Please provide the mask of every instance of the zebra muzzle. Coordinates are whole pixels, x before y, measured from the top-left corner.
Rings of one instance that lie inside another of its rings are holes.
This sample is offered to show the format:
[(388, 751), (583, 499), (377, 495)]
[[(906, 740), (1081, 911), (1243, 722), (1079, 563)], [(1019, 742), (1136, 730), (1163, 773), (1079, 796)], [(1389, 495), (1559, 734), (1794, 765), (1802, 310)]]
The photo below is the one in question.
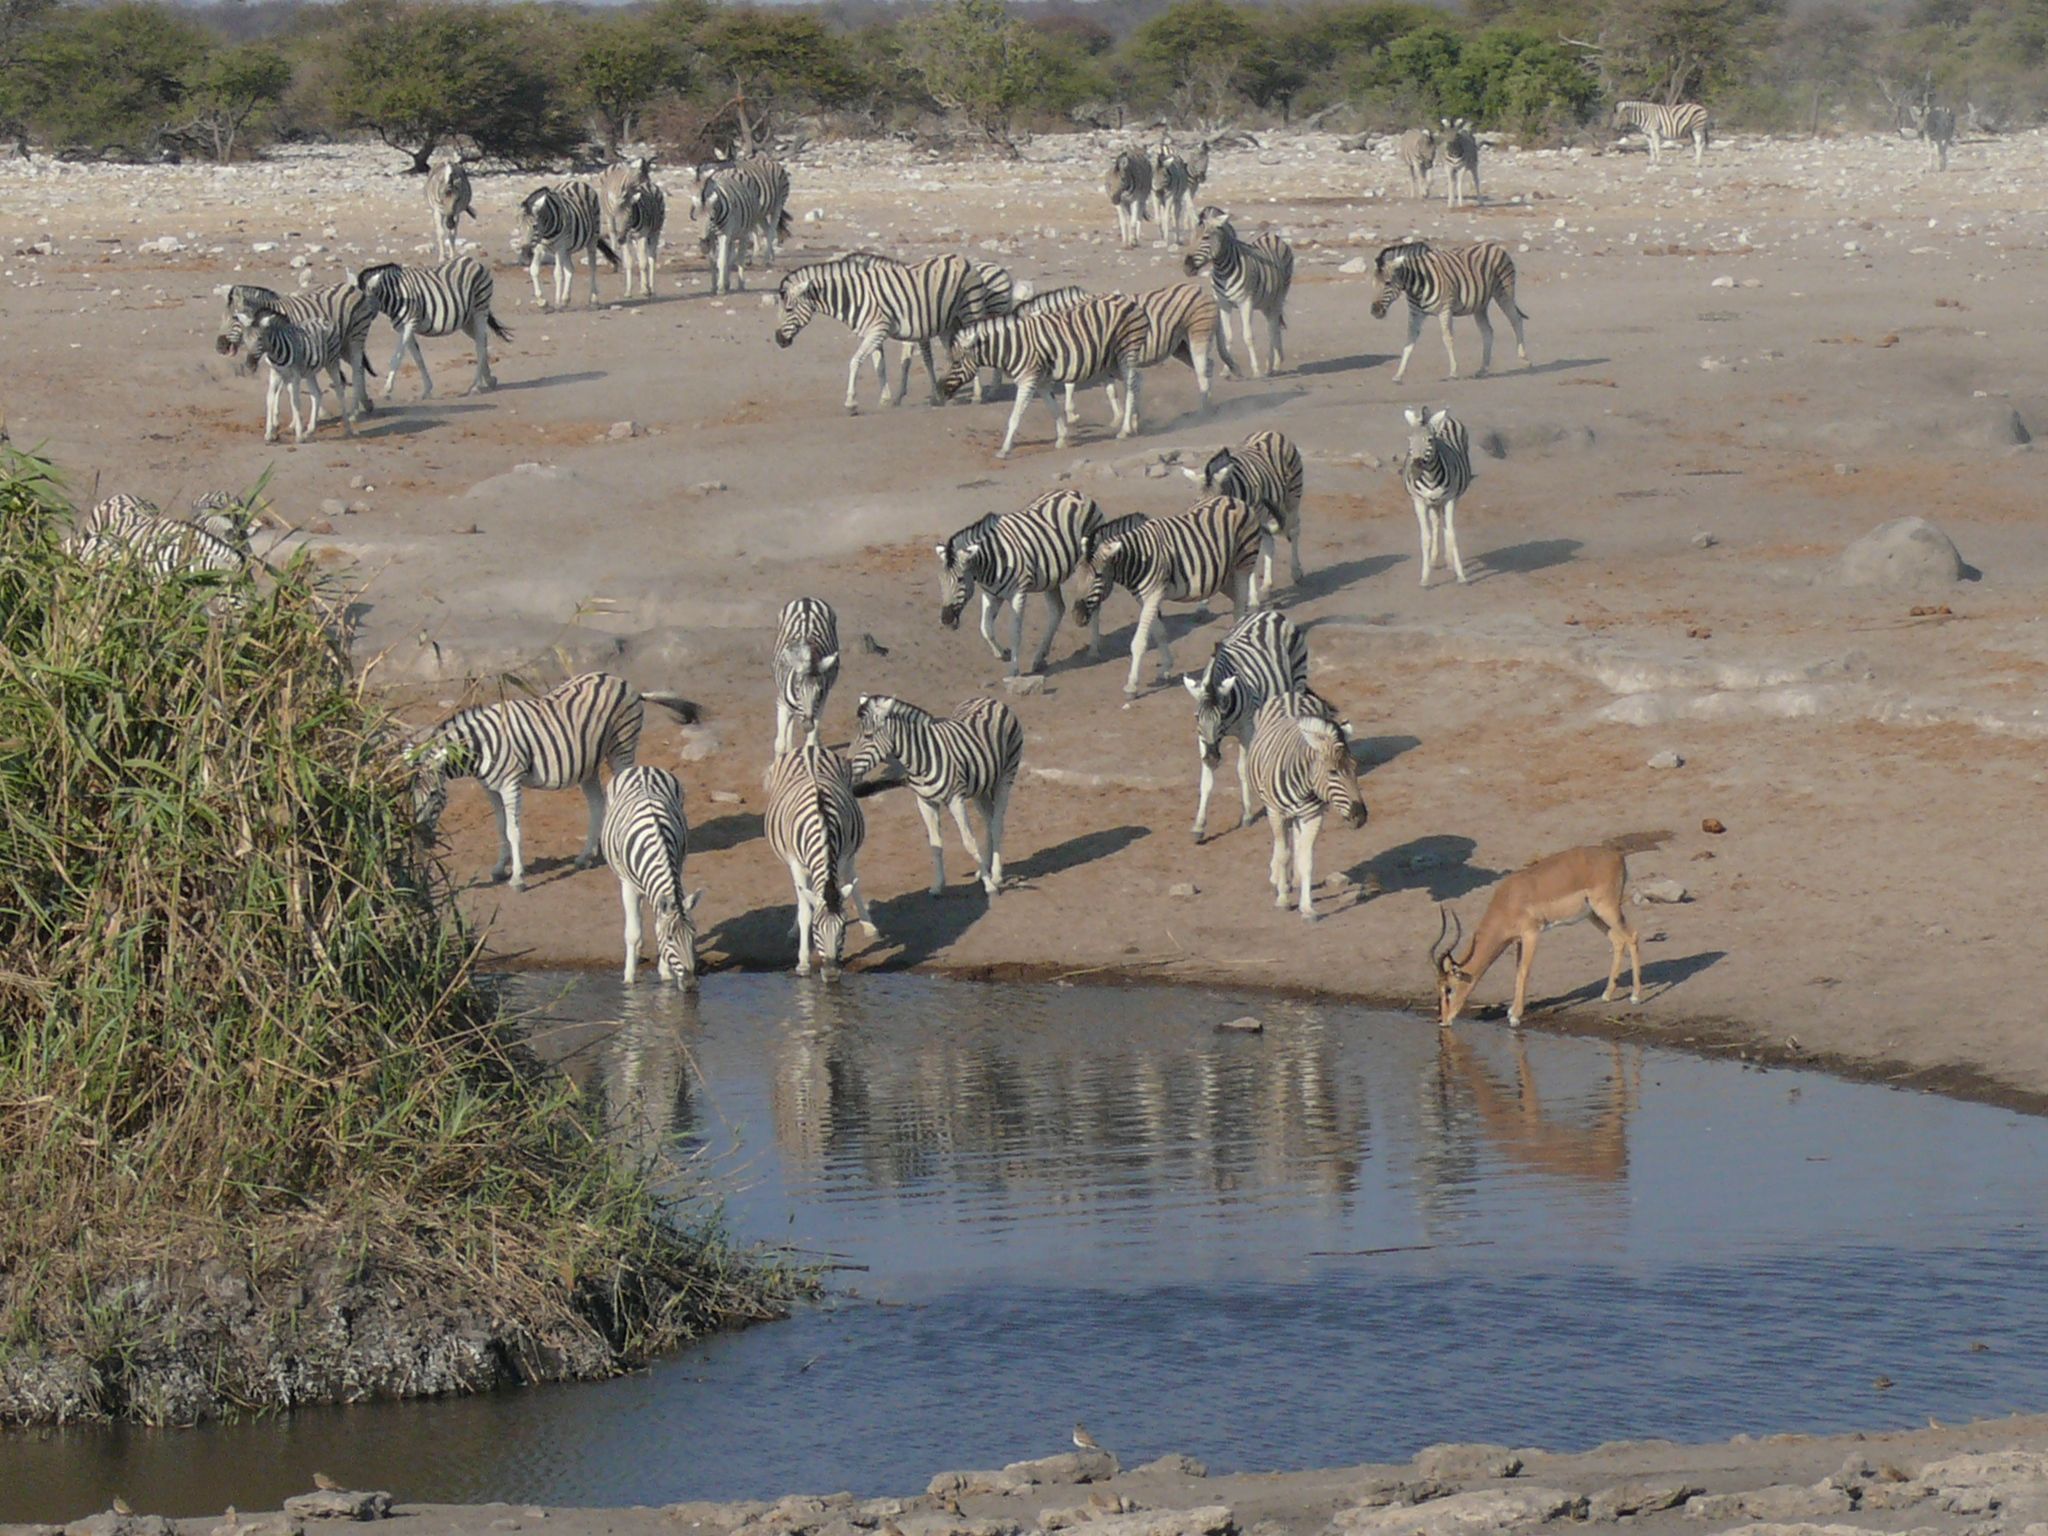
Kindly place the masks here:
[(954, 630), (958, 628), (962, 611), (962, 607), (948, 606), (941, 609), (940, 619), (942, 626), (950, 630)]
[(231, 355), (238, 350), (238, 342), (225, 335), (220, 335), (216, 337), (215, 345), (217, 353), (221, 355)]

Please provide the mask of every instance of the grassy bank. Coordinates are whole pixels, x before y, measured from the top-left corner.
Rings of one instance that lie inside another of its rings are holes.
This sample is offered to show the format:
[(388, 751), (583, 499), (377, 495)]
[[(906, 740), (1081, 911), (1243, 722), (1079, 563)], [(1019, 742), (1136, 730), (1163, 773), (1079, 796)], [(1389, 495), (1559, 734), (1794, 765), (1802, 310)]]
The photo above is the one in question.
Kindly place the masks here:
[(613, 1371), (710, 1327), (772, 1314), (789, 1294), (790, 1277), (726, 1246), (709, 1195), (677, 1208), (609, 1150), (573, 1089), (510, 1046), (473, 974), (476, 953), (438, 872), (414, 848), (405, 776), (387, 723), (359, 694), (330, 630), (331, 613), (307, 567), (260, 577), (221, 618), (221, 576), (156, 580), (133, 566), (84, 569), (59, 548), (70, 508), (45, 465), (0, 450), (0, 1422), (116, 1417), (166, 1423), (298, 1402), (449, 1390)]

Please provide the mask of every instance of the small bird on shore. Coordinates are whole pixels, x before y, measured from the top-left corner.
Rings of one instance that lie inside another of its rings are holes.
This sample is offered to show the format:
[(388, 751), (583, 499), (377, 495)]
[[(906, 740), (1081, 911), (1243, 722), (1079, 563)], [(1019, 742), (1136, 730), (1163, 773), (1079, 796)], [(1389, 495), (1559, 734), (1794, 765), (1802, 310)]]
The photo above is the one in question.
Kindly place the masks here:
[(1101, 1447), (1083, 1423), (1076, 1422), (1073, 1428), (1072, 1441), (1076, 1448), (1085, 1451), (1099, 1451)]
[(344, 1485), (326, 1474), (316, 1471), (313, 1475), (313, 1481), (316, 1488), (322, 1491), (344, 1491)]
[(117, 1494), (112, 1498), (111, 1505), (112, 1512), (121, 1516), (131, 1516), (135, 1513), (133, 1509), (124, 1498)]

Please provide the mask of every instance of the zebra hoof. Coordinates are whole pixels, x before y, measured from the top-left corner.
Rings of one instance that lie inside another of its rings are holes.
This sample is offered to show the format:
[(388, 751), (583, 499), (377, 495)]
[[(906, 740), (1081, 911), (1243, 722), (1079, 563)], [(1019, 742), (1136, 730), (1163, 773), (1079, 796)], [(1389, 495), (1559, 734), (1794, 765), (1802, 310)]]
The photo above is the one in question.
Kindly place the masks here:
[(1202, 845), (1206, 839), (1205, 828), (1198, 826), (1192, 830), (1192, 836), (1194, 843), (1198, 846)]

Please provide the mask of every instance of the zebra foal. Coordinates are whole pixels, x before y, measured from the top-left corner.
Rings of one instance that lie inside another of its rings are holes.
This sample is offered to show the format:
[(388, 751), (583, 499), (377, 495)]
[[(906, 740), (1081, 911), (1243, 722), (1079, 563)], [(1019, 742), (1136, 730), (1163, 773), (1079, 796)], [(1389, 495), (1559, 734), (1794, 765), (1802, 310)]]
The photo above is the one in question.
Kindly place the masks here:
[(1117, 438), (1134, 436), (1139, 424), (1139, 368), (1146, 342), (1145, 313), (1127, 297), (1112, 295), (1088, 299), (1057, 312), (1025, 316), (997, 316), (965, 325), (954, 339), (954, 356), (941, 392), (949, 398), (977, 377), (982, 367), (992, 367), (1016, 378), (1016, 393), (998, 458), (1008, 458), (1027, 407), (1042, 388), (1054, 420), (1057, 446), (1066, 447), (1069, 420), (1055, 397), (1054, 385), (1083, 386), (1102, 378), (1110, 382), (1112, 410), (1116, 411), (1115, 378), (1122, 377), (1126, 392), (1119, 416)]
[(668, 769), (636, 764), (614, 774), (609, 785), (601, 831), (602, 854), (619, 881), (624, 920), (624, 983), (633, 985), (639, 965), (643, 899), (653, 912), (659, 978), (693, 989), (697, 979), (696, 932), (692, 915), (704, 891), (685, 892), (684, 867), (689, 839), (682, 784)]
[(1484, 240), (1467, 244), (1436, 245), (1425, 241), (1404, 241), (1381, 249), (1375, 261), (1376, 292), (1370, 308), (1374, 318), (1384, 318), (1397, 297), (1407, 299), (1409, 330), (1393, 382), (1401, 382), (1427, 314), (1438, 315), (1452, 379), (1459, 376), (1452, 334), (1454, 316), (1471, 315), (1482, 336), (1481, 377), (1490, 370), (1494, 333), (1487, 306), (1497, 305), (1515, 333), (1518, 358), (1528, 365), (1524, 328), (1526, 316), (1516, 302), (1516, 274), (1512, 257), (1499, 242)]
[(1663, 145), (1668, 141), (1675, 147), (1688, 137), (1692, 138), (1696, 168), (1702, 163), (1703, 152), (1711, 132), (1711, 122), (1707, 109), (1696, 103), (1680, 103), (1668, 106), (1639, 100), (1617, 101), (1612, 118), (1612, 128), (1617, 135), (1631, 131), (1642, 132), (1647, 139), (1651, 164), (1659, 164)]
[(943, 398), (932, 352), (934, 338), (952, 343), (963, 304), (971, 292), (985, 289), (985, 280), (969, 260), (954, 253), (910, 265), (866, 254), (857, 254), (799, 267), (785, 276), (778, 288), (778, 323), (773, 334), (776, 345), (786, 349), (817, 314), (828, 314), (855, 332), (858, 341), (849, 368), (845, 410), (856, 412), (856, 390), (861, 364), (871, 358), (881, 387), (880, 405), (893, 403), (883, 345), (891, 339), (905, 343), (899, 401), (907, 393), (912, 346), (921, 352), (932, 387), (931, 401), (936, 406)]
[(865, 821), (846, 761), (828, 748), (809, 743), (779, 756), (770, 769), (764, 831), (770, 849), (789, 869), (796, 896), (799, 975), (808, 972), (815, 951), (823, 974), (836, 974), (842, 957), (846, 909), (850, 904), (871, 936), (879, 935), (859, 890), (857, 859), (865, 837)]
[(1159, 613), (1164, 601), (1195, 602), (1229, 591), (1236, 619), (1242, 619), (1248, 607), (1248, 587), (1259, 550), (1261, 522), (1249, 506), (1228, 496), (1205, 498), (1177, 516), (1144, 520), (1098, 536), (1086, 555), (1092, 578), (1089, 590), (1074, 608), (1076, 624), (1092, 625), (1113, 586), (1126, 586), (1139, 602), (1140, 612), (1131, 648), (1131, 666), (1124, 692), (1136, 697), (1143, 660), (1156, 628), (1161, 652), (1161, 681), (1172, 675), (1171, 643)]
[[(858, 730), (850, 763), (856, 782), (882, 768), (901, 774), (914, 792), (934, 860), (930, 895), (941, 896), (945, 888), (944, 854), (939, 817), (941, 808), (951, 813), (987, 895), (996, 895), (1002, 881), (1002, 836), (1007, 807), (1025, 745), (1022, 728), (1013, 711), (1002, 702), (982, 695), (965, 701), (943, 720), (907, 701), (887, 696), (862, 696), (858, 708)], [(970, 801), (982, 817), (985, 842), (977, 844), (966, 813)]]
[(1124, 248), (1134, 248), (1141, 242), (1143, 221), (1152, 217), (1153, 164), (1142, 148), (1131, 146), (1119, 151), (1108, 173), (1106, 192), (1115, 210), (1118, 221), (1120, 242)]
[[(367, 337), (378, 311), (351, 282), (288, 297), (259, 285), (237, 284), (218, 289), (224, 299), (224, 312), (215, 344), (217, 353), (234, 358), (242, 351), (246, 328), (254, 316), (270, 309), (310, 331), (330, 331), (337, 340), (329, 372), (339, 398), (352, 401), (351, 415), (368, 415), (373, 409), (367, 390), (368, 367), (366, 357)], [(345, 361), (353, 375), (352, 393), (341, 366)]]
[(1346, 722), (1335, 719), (1327, 703), (1311, 694), (1296, 691), (1269, 698), (1258, 710), (1250, 754), (1252, 779), (1271, 823), (1274, 845), (1268, 874), (1280, 909), (1290, 902), (1289, 864), (1302, 918), (1315, 919), (1312, 891), (1314, 846), (1325, 817), (1334, 812), (1351, 828), (1365, 825), (1368, 813), (1357, 782), (1357, 771)]
[(458, 222), (463, 214), (476, 218), (472, 202), (472, 185), (466, 170), (459, 161), (440, 162), (426, 178), (426, 198), (433, 217), (438, 261), (446, 262), (459, 255)]
[(357, 287), (393, 325), (399, 340), (385, 378), (382, 395), (389, 400), (408, 350), (422, 375), (424, 399), (433, 396), (433, 384), (417, 339), (463, 333), (471, 337), (476, 351), (476, 372), (468, 393), (495, 389), (497, 382), (489, 367), (487, 331), (509, 341), (511, 333), (497, 321), (492, 311), (496, 283), (486, 264), (472, 257), (459, 257), (429, 269), (386, 263), (364, 268), (356, 277)]
[[(280, 395), (288, 395), (295, 446), (317, 431), (321, 413), (320, 373), (335, 366), (342, 340), (332, 330), (311, 328), (291, 321), (279, 310), (241, 313), (241, 370), (248, 375), (267, 365), (265, 442), (277, 441)], [(352, 438), (353, 434), (345, 398), (337, 402), (344, 433)], [(310, 397), (310, 421), (302, 423), (299, 400), (302, 386)]]
[(810, 745), (817, 745), (819, 720), (838, 673), (840, 662), (836, 615), (830, 604), (818, 598), (800, 597), (789, 601), (779, 616), (772, 667), (776, 696), (776, 754), (790, 751), (800, 724)]
[(1410, 408), (1404, 413), (1410, 432), (1401, 478), (1413, 501), (1422, 547), (1421, 585), (1427, 587), (1434, 564), (1442, 562), (1445, 546), (1458, 583), (1467, 582), (1455, 537), (1455, 508), (1473, 479), (1468, 433), (1464, 425), (1444, 409), (1433, 412)]
[(1200, 780), (1192, 837), (1199, 844), (1205, 840), (1208, 811), (1225, 736), (1234, 737), (1238, 743), (1237, 766), (1241, 795), (1241, 826), (1249, 826), (1255, 817), (1247, 759), (1259, 711), (1267, 699), (1291, 692), (1307, 692), (1309, 660), (1306, 640), (1296, 626), (1278, 610), (1259, 610), (1244, 617), (1219, 643), (1202, 673), (1185, 676), (1182, 682), (1194, 701)]
[[(1062, 586), (1082, 563), (1089, 539), (1102, 525), (1102, 514), (1094, 499), (1073, 490), (1056, 490), (1042, 494), (1019, 512), (981, 518), (936, 547), (941, 563), (941, 624), (956, 629), (966, 604), (978, 589), (981, 597), (981, 634), (996, 658), (1010, 663), (1009, 676), (1041, 671), (1066, 606)], [(1047, 630), (1027, 670), (1023, 667), (1024, 601), (1031, 593), (1043, 594), (1047, 611)], [(995, 639), (994, 610), (1005, 602), (1013, 609), (1012, 640), (1007, 650)], [(1099, 649), (1099, 609), (1090, 642), (1091, 655)]]
[[(1293, 277), (1294, 257), (1290, 246), (1277, 235), (1266, 233), (1247, 243), (1239, 238), (1225, 209), (1205, 207), (1197, 218), (1197, 245), (1184, 257), (1183, 266), (1188, 277), (1209, 269), (1219, 306), (1234, 306), (1239, 316), (1242, 340), (1254, 377), (1261, 372), (1251, 334), (1251, 316), (1255, 310), (1266, 318), (1268, 333), (1268, 374), (1279, 367), (1283, 358), (1284, 308)], [(1221, 337), (1227, 353), (1229, 323), (1220, 318)]]
[(1236, 450), (1225, 448), (1212, 455), (1199, 474), (1190, 467), (1183, 471), (1207, 490), (1246, 502), (1261, 519), (1262, 534), (1263, 582), (1253, 581), (1250, 599), (1256, 603), (1269, 596), (1275, 583), (1276, 536), (1283, 535), (1290, 541), (1291, 579), (1297, 588), (1305, 578), (1300, 557), (1300, 510), (1304, 481), (1303, 460), (1297, 447), (1283, 434), (1273, 429), (1252, 433)]
[(621, 267), (620, 259), (606, 238), (599, 194), (587, 181), (572, 179), (535, 189), (522, 201), (512, 237), (516, 260), (528, 266), (536, 302), (547, 308), (539, 274), (544, 257), (553, 262), (554, 306), (561, 309), (571, 300), (576, 255), (587, 252), (591, 306), (598, 303), (597, 258), (601, 253), (615, 271)]

